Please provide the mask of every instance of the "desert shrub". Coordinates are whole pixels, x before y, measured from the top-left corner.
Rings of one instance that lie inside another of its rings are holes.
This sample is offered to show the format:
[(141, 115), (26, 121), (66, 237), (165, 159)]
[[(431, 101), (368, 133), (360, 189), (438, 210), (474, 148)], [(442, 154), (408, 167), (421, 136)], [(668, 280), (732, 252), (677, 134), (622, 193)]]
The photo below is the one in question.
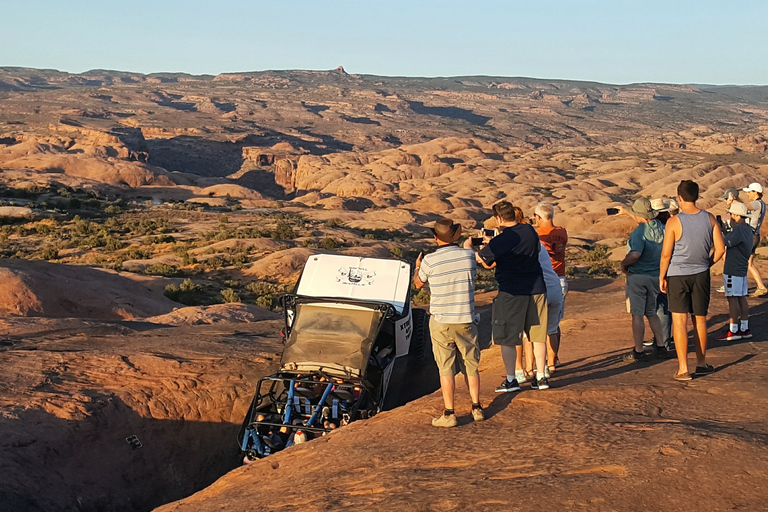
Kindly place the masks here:
[(478, 265), (475, 285), (477, 291), (488, 291), (495, 290), (499, 287), (495, 279), (495, 271), (491, 269), (486, 269)]
[(431, 294), (428, 288), (424, 287), (415, 294), (412, 299), (413, 304), (417, 306), (426, 305), (430, 303)]
[(59, 254), (59, 253), (58, 249), (52, 246), (46, 246), (42, 251), (42, 258), (46, 260), (50, 260), (57, 259)]
[(391, 257), (398, 259), (404, 258), (403, 257), (403, 252), (401, 248), (396, 246), (390, 249), (390, 253)]
[(246, 284), (246, 289), (255, 295), (259, 296), (268, 295), (274, 295), (286, 292), (286, 285), (272, 283), (265, 281), (254, 281)]
[(128, 250), (125, 254), (126, 258), (134, 260), (139, 259), (147, 259), (151, 258), (151, 252), (148, 250), (136, 248), (133, 248)]
[(272, 238), (287, 240), (291, 240), (297, 237), (296, 233), (291, 225), (287, 222), (283, 221), (279, 221), (276, 226), (272, 233)]
[(107, 236), (105, 239), (105, 247), (107, 250), (114, 251), (119, 250), (123, 248), (125, 244), (119, 238), (111, 236)]
[(320, 247), (326, 250), (331, 250), (339, 248), (341, 245), (335, 238), (329, 237), (324, 237), (320, 242)]
[(606, 258), (608, 251), (607, 246), (601, 245), (596, 245), (593, 249), (589, 250), (585, 257), (585, 260), (593, 262), (602, 260)]
[(374, 235), (372, 233), (368, 233), (364, 235), (365, 240), (366, 239), (375, 239)]
[(576, 274), (576, 270), (575, 267), (571, 266), (567, 266), (565, 269), (565, 276), (569, 278), (573, 278)]
[(186, 254), (188, 254), (188, 246), (185, 244), (179, 244), (174, 247), (174, 252), (177, 256), (182, 257)]
[(179, 289), (184, 292), (193, 292), (201, 290), (201, 286), (193, 283), (190, 279), (186, 279), (179, 285)]
[(256, 300), (256, 304), (261, 307), (269, 309), (273, 309), (274, 305), (274, 298), (270, 295), (259, 296)]
[(241, 283), (235, 280), (225, 280), (224, 283), (224, 285), (229, 287), (232, 288), (239, 288), (241, 285)]
[(71, 198), (71, 191), (65, 188), (59, 188), (57, 192), (60, 197), (69, 198)]
[(221, 295), (224, 303), (239, 303), (242, 301), (238, 295), (233, 289), (229, 288), (221, 291)]
[(332, 218), (325, 222), (326, 227), (331, 228), (335, 228), (343, 226), (342, 222), (337, 218)]
[(119, 206), (114, 204), (107, 206), (104, 210), (104, 212), (108, 214), (118, 214), (122, 212), (122, 208)]
[(146, 275), (152, 275), (168, 277), (178, 277), (184, 274), (175, 266), (162, 263), (155, 263), (157, 264), (150, 265), (143, 270)]

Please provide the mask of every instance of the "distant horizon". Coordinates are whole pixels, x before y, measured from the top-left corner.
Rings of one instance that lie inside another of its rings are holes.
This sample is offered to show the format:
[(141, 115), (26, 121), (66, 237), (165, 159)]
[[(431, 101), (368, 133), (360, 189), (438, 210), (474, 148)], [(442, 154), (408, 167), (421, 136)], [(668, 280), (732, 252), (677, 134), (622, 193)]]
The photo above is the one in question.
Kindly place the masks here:
[[(439, 76), (404, 75), (390, 75), (375, 73), (360, 73), (348, 70), (346, 67), (342, 66), (346, 74), (353, 75), (389, 78), (434, 79), (473, 78), (490, 78), (569, 82), (595, 83), (610, 86), (653, 85), (698, 86), (723, 87), (768, 87), (768, 83), (763, 84), (757, 83), (712, 83), (639, 81), (626, 83), (616, 83), (587, 79), (561, 78), (525, 76), (512, 76), (485, 74), (443, 75)], [(29, 66), (9, 65), (0, 64), (0, 69), (22, 69), (42, 71), (51, 71), (76, 75), (83, 75), (94, 72), (109, 72), (149, 76), (154, 75), (185, 75), (195, 77), (215, 77), (221, 75), (278, 72), (324, 72), (335, 71), (338, 67), (327, 69), (274, 69), (227, 71), (216, 73), (194, 73), (186, 71), (157, 71), (147, 72), (105, 68), (94, 68), (83, 71), (75, 71), (53, 68), (41, 68)]]
[(251, 70), (327, 70), (342, 65), (351, 73), (379, 76), (433, 78), (471, 76), (512, 77), (568, 77), (540, 79), (622, 84), (648, 83), (669, 84), (749, 85), (768, 84), (764, 52), (768, 45), (768, 2), (756, 0), (677, 0), (671, 3), (660, 0), (552, 0), (545, 6), (520, 0), (444, 0), (440, 2), (392, 0), (386, 4), (351, 0), (260, 2), (233, 0), (225, 5), (209, 0), (137, 0), (129, 4), (97, 3), (90, 0), (28, 0), (24, 2), (8, 2), (0, 19), (0, 61), (10, 66), (66, 70), (127, 69), (147, 75), (174, 68), (195, 76)]

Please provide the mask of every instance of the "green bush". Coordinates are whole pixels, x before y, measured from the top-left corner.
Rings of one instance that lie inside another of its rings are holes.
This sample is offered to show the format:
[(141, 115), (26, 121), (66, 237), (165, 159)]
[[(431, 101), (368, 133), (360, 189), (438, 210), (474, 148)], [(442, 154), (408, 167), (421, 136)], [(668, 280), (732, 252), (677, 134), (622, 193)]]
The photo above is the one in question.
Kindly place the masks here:
[(398, 259), (402, 259), (403, 257), (403, 252), (401, 248), (396, 246), (397, 247), (393, 247), (390, 249), (390, 253), (391, 257)]
[(240, 303), (241, 299), (233, 289), (229, 288), (221, 291), (221, 295), (224, 303)]
[(43, 249), (42, 254), (43, 259), (47, 260), (51, 260), (59, 258), (58, 257), (59, 253), (58, 249), (52, 246), (48, 246)]
[(273, 309), (274, 303), (273, 297), (270, 295), (259, 296), (256, 300), (256, 304), (261, 307), (268, 309)]
[(321, 240), (320, 245), (321, 248), (327, 250), (332, 250), (341, 247), (341, 244), (334, 238), (330, 237), (326, 237)]
[(167, 277), (178, 277), (183, 275), (183, 272), (179, 270), (176, 266), (162, 263), (155, 263), (157, 264), (150, 265), (143, 270), (146, 275), (153, 275)]

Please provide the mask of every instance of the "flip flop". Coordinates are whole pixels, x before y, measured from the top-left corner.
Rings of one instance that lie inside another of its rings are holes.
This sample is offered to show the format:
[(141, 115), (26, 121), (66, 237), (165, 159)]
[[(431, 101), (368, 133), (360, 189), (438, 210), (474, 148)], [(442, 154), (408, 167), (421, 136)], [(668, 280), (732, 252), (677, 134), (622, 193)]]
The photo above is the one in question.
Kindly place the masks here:
[(694, 373), (696, 375), (707, 375), (715, 372), (715, 367), (711, 365), (707, 364), (704, 366), (697, 366)]
[(681, 373), (677, 373), (674, 375), (674, 379), (680, 381), (689, 381), (693, 379), (689, 373), (685, 373), (679, 374)]

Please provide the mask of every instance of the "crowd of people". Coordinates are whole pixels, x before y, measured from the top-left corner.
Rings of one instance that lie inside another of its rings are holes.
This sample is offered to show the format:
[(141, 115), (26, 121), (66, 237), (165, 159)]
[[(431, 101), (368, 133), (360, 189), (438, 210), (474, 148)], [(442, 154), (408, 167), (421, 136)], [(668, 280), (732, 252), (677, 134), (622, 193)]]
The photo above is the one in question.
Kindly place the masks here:
[[(555, 225), (553, 204), (539, 202), (530, 218), (506, 200), (493, 205), (493, 217), (486, 222), (482, 238), (468, 237), (461, 247), (462, 226), (449, 219), (438, 220), (433, 229), (437, 250), (417, 259), (414, 285), (418, 288), (430, 283), (430, 331), (439, 372), (445, 411), (431, 423), (442, 428), (457, 425), (454, 403), (456, 373), (464, 373), (472, 402), (471, 414), (475, 422), (485, 419), (480, 399), (478, 329), (479, 316), (474, 309), (474, 283), (478, 265), (494, 271), (499, 290), (492, 306), (492, 342), (500, 346), (506, 377), (495, 390), (498, 394), (520, 391), (522, 382), (530, 382), (531, 389), (549, 389), (549, 379), (559, 365), (560, 328), (568, 286), (565, 277), (565, 250), (568, 240), (566, 229)], [(679, 368), (672, 378), (682, 381), (716, 371), (706, 360), (707, 338), (706, 318), (710, 301), (711, 267), (725, 256), (722, 289), (729, 304), (729, 324), (717, 338), (726, 341), (750, 338), (747, 275), (756, 281), (755, 297), (768, 294), (754, 260), (767, 205), (762, 201), (763, 187), (756, 182), (743, 189), (749, 200), (742, 203), (737, 189), (730, 189), (721, 197), (726, 200), (729, 218), (725, 221), (698, 207), (699, 187), (694, 181), (684, 180), (678, 185), (676, 199), (637, 199), (630, 209), (619, 208), (620, 213), (633, 217), (638, 224), (629, 237), (621, 269), (627, 275), (625, 292), (634, 346), (622, 359), (628, 363), (640, 363), (654, 358), (669, 359), (676, 353)], [(696, 365), (692, 373), (688, 367), (688, 318), (692, 320)], [(646, 351), (645, 332), (646, 320), (653, 335), (651, 351)]]

